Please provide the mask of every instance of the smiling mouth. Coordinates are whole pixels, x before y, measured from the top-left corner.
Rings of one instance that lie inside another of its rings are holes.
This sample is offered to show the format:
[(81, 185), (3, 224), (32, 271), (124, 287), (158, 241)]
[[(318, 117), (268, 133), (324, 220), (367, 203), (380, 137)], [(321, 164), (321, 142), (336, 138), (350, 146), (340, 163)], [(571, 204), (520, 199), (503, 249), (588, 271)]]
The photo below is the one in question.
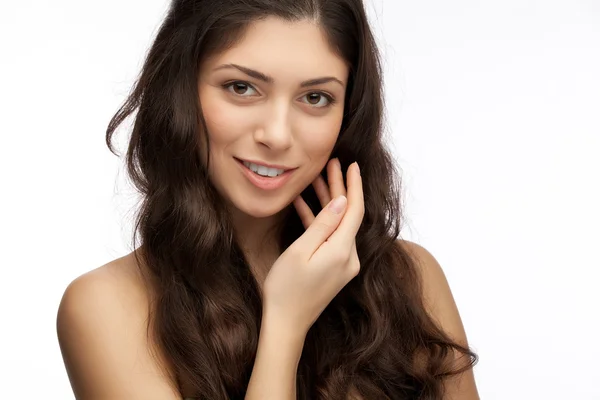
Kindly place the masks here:
[(292, 169), (283, 169), (277, 168), (267, 167), (263, 165), (253, 163), (243, 160), (236, 160), (240, 164), (244, 166), (244, 167), (252, 172), (257, 175), (266, 178), (274, 178), (282, 175), (291, 170)]
[(271, 169), (283, 170), (283, 172), (287, 172), (287, 171), (296, 169), (298, 167), (294, 167), (294, 168), (282, 165), (272, 164), (265, 163), (257, 160), (242, 159), (235, 157), (233, 158), (246, 165), (250, 164), (254, 164), (258, 167), (270, 168)]
[(259, 188), (265, 190), (274, 190), (283, 186), (291, 177), (291, 176), (297, 168), (286, 170), (288, 171), (263, 169), (261, 172), (265, 173), (265, 170), (273, 175), (269, 176), (262, 175), (255, 171), (254, 171), (247, 165), (248, 163), (238, 159), (235, 159), (241, 168), (243, 173), (249, 181), (250, 183)]

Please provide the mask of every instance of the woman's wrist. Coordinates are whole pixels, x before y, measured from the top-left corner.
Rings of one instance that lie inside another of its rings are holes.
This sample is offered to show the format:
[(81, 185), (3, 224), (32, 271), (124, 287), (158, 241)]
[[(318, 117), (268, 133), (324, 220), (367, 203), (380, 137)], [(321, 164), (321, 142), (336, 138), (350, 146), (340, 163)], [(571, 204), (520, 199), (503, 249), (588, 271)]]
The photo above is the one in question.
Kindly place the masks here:
[(308, 331), (290, 322), (289, 320), (266, 313), (264, 313), (261, 323), (259, 342), (267, 342), (271, 345), (275, 346), (279, 351), (284, 351), (293, 353), (297, 353), (298, 357), (299, 358), (303, 348), (307, 332)]
[(306, 333), (287, 324), (284, 320), (263, 314), (256, 356), (246, 395), (247, 400), (259, 399), (264, 400), (287, 400), (296, 399), (296, 375), (304, 344)]

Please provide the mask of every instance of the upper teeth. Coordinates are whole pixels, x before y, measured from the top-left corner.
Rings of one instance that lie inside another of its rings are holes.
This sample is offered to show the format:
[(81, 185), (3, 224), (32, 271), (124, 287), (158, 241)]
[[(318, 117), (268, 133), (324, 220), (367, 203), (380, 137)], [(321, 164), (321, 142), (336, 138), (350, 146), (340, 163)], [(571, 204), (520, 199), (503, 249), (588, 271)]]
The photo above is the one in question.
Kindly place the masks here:
[(268, 168), (268, 167), (256, 164), (245, 161), (243, 161), (243, 164), (254, 172), (260, 175), (272, 177), (280, 175), (286, 170), (273, 168)]

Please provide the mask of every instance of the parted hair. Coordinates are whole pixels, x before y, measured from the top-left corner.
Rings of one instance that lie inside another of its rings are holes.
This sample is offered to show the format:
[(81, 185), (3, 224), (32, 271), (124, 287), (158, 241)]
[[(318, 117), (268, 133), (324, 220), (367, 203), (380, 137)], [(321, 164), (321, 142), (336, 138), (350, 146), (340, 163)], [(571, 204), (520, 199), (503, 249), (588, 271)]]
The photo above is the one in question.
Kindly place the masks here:
[[(244, 399), (256, 354), (262, 311), (260, 288), (236, 239), (228, 209), (208, 177), (209, 141), (198, 92), (198, 74), (203, 61), (237, 44), (250, 23), (272, 16), (293, 22), (307, 19), (316, 23), (322, 30), (332, 51), (346, 61), (350, 68), (342, 124), (331, 157), (339, 157), (344, 173), (354, 160), (360, 164), (366, 213), (355, 240), (361, 266), (360, 273), (332, 300), (308, 332), (297, 372), (297, 399), (345, 399), (351, 389), (366, 399), (442, 399), (444, 379), (474, 366), (478, 358), (472, 351), (451, 340), (426, 312), (422, 296), (422, 286), (414, 259), (397, 241), (403, 221), (399, 170), (384, 143), (384, 110), (381, 58), (361, 0), (174, 0), (168, 10), (129, 95), (109, 123), (105, 142), (114, 154), (113, 134), (126, 118), (134, 115), (132, 131), (125, 157), (128, 175), (141, 196), (132, 241), (141, 244), (138, 258), (154, 294), (147, 331), (155, 340), (176, 382), (186, 382), (201, 400)], [(295, 210), (288, 208), (278, 235), (282, 250), (286, 248), (305, 231)], [(311, 185), (301, 193), (316, 215), (320, 210), (320, 203)], [(464, 366), (451, 362), (458, 354), (463, 356)]]

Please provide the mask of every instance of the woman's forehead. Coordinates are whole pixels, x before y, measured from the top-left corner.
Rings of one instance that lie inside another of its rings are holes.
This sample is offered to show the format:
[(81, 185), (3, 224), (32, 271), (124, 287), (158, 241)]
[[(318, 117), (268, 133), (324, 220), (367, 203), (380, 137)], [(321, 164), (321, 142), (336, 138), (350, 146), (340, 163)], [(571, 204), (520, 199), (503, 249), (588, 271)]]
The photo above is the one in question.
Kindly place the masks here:
[(308, 20), (291, 22), (278, 18), (273, 17), (257, 21), (252, 23), (234, 46), (208, 59), (203, 67), (203, 73), (212, 73), (225, 65), (235, 64), (260, 72), (265, 76), (272, 78), (275, 84), (279, 84), (278, 78), (287, 82), (330, 76), (337, 78), (345, 85), (347, 80), (348, 68), (345, 61), (332, 51), (321, 28)]

